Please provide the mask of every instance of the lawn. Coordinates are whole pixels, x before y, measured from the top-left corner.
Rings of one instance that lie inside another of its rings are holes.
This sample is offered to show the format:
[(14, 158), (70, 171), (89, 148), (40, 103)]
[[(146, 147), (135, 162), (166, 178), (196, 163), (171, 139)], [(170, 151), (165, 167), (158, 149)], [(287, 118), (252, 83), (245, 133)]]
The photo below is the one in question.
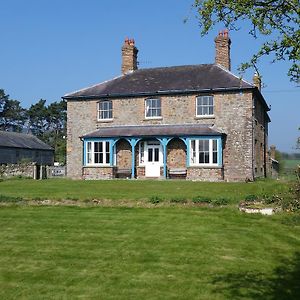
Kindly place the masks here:
[(60, 179), (51, 179), (39, 181), (27, 179), (21, 180), (5, 180), (0, 183), (0, 200), (6, 197), (20, 197), (27, 200), (34, 199), (49, 199), (60, 200), (64, 199), (79, 200), (107, 199), (112, 200), (147, 201), (157, 197), (160, 201), (176, 199), (190, 200), (197, 196), (208, 197), (213, 199), (223, 197), (227, 199), (232, 203), (237, 203), (242, 200), (248, 195), (258, 195), (258, 196), (279, 194), (283, 195), (289, 193), (289, 185), (285, 182), (273, 180), (263, 180), (250, 183), (215, 183), (172, 180), (165, 181), (152, 180), (113, 180), (91, 181)]
[(128, 208), (45, 206), (12, 206), (0, 208), (0, 299), (177, 299), (255, 299), (259, 300), (276, 299), (300, 299), (300, 215), (279, 214), (274, 216), (246, 215), (233, 208), (184, 208), (178, 207), (150, 208)]

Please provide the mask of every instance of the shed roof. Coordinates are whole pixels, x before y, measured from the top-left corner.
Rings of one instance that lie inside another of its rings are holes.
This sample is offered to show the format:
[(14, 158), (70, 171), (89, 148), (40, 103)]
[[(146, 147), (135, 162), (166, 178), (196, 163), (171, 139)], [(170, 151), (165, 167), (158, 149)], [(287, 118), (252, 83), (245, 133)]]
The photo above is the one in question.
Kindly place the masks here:
[(25, 148), (23, 149), (27, 149), (46, 150), (53, 150), (51, 147), (36, 137), (30, 134), (18, 133), (14, 132), (0, 131), (0, 147)]
[(216, 64), (203, 64), (199, 65), (189, 65), (143, 69), (136, 70), (132, 72), (118, 77), (72, 93), (67, 94), (62, 98), (75, 100), (78, 99), (107, 98), (130, 96), (181, 93), (208, 91), (216, 91), (244, 89), (255, 89), (255, 86), (241, 79), (221, 66)]
[(132, 126), (124, 126), (104, 127), (93, 132), (83, 136), (82, 138), (95, 138), (102, 137), (106, 138), (111, 137), (153, 137), (170, 136), (174, 137), (193, 136), (219, 136), (223, 133), (215, 129), (213, 129), (211, 125), (193, 124), (185, 124), (183, 125), (154, 125)]

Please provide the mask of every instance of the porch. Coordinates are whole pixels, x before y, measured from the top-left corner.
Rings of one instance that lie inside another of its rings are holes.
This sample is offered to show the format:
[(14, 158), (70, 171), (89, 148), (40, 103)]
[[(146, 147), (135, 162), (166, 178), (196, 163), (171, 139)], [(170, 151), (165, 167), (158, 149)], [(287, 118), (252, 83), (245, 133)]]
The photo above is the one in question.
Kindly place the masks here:
[(154, 125), (152, 126), (136, 126), (110, 127), (102, 128), (97, 131), (82, 137), (83, 145), (83, 170), (82, 175), (84, 179), (90, 179), (135, 178), (139, 179), (148, 178), (158, 178), (162, 179), (171, 178), (181, 178), (211, 181), (217, 181), (222, 180), (222, 151), (223, 145), (222, 138), (222, 134), (208, 126), (198, 125)]

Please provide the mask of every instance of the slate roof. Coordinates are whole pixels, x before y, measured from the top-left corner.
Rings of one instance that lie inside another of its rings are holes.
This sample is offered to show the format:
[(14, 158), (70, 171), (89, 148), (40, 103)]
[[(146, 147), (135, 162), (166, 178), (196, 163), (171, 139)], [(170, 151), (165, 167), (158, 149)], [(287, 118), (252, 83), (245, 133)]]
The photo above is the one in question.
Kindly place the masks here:
[(63, 99), (81, 99), (104, 98), (126, 96), (130, 96), (181, 93), (208, 91), (217, 91), (243, 89), (255, 89), (255, 86), (239, 78), (221, 66), (216, 64), (204, 64), (200, 65), (191, 65), (142, 69), (136, 70), (130, 73), (123, 75), (111, 80), (103, 82), (87, 88), (65, 95)]
[(28, 134), (12, 132), (2, 131), (0, 131), (0, 147), (25, 148), (23, 149), (27, 149), (46, 150), (53, 150), (50, 146), (40, 140), (36, 137), (32, 135)]
[(154, 137), (165, 136), (179, 137), (186, 136), (196, 136), (200, 135), (209, 136), (219, 136), (223, 134), (221, 132), (212, 128), (211, 125), (193, 124), (185, 124), (183, 125), (162, 125), (124, 126), (104, 127), (93, 132), (83, 136), (82, 138), (107, 137), (149, 137), (156, 136)]

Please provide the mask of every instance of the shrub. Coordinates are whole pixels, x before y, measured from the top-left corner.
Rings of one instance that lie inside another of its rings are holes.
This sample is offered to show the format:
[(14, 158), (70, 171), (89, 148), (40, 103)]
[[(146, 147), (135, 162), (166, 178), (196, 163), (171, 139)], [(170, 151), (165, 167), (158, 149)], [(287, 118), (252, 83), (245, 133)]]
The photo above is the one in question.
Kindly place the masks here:
[(187, 199), (186, 199), (182, 197), (173, 197), (175, 198), (171, 198), (170, 201), (172, 203), (187, 203)]
[(258, 198), (258, 196), (253, 194), (250, 194), (245, 196), (245, 201), (247, 201), (252, 202), (257, 200)]
[(204, 203), (208, 204), (212, 202), (211, 198), (203, 196), (197, 196), (193, 198), (192, 201), (192, 202), (196, 204), (199, 203)]
[(7, 202), (14, 203), (24, 201), (24, 199), (20, 197), (16, 197), (3, 195), (0, 194), (0, 202), (4, 202), (3, 203)]
[(149, 202), (153, 204), (157, 204), (161, 202), (162, 201), (164, 200), (159, 196), (155, 195), (153, 196), (151, 196), (149, 200)]
[(218, 198), (212, 201), (212, 204), (217, 206), (228, 205), (230, 201), (228, 200), (230, 199), (226, 198), (222, 197), (223, 198)]

